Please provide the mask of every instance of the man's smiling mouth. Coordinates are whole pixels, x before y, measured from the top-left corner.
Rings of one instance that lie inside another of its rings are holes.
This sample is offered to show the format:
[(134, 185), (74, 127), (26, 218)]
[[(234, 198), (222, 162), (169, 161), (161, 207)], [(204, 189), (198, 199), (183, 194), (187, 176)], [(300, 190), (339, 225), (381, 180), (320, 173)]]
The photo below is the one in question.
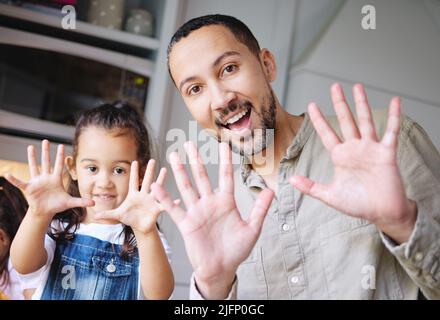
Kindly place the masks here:
[(244, 129), (249, 129), (250, 118), (251, 112), (251, 108), (246, 109), (248, 110), (244, 110), (236, 114), (225, 121), (223, 121), (222, 126), (227, 129), (233, 131), (240, 131)]

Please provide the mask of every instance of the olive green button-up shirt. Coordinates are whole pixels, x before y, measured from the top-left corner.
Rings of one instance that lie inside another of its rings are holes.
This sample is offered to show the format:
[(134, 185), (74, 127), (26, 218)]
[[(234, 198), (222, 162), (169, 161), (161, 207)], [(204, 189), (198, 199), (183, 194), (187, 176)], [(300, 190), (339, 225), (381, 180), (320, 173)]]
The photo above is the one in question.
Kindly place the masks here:
[[(328, 152), (324, 147), (307, 114), (303, 114), (304, 120), (298, 133), (293, 140), (280, 164), (278, 179), (278, 191), (271, 205), (260, 236), (250, 255), (239, 267), (236, 280), (228, 298), (249, 299), (416, 299), (422, 296), (431, 299), (440, 299), (440, 155), (422, 128), (408, 117), (402, 116), (398, 147), (398, 164), (405, 186), (408, 198), (416, 201), (418, 209), (416, 225), (409, 241), (398, 246), (372, 224), (365, 220), (350, 217), (311, 197), (304, 195), (290, 185), (288, 179), (295, 174), (306, 176), (319, 183), (330, 183), (333, 175), (333, 166)], [(243, 164), (235, 176), (235, 189), (237, 206), (245, 219), (249, 214), (257, 194), (266, 187), (264, 180), (248, 165)], [(374, 111), (374, 119), (378, 135), (382, 136), (386, 128), (387, 116), (386, 111)], [(189, 298), (196, 299), (202, 298), (197, 290), (192, 276)], [(333, 117), (328, 120), (335, 130), (340, 133), (337, 119)]]

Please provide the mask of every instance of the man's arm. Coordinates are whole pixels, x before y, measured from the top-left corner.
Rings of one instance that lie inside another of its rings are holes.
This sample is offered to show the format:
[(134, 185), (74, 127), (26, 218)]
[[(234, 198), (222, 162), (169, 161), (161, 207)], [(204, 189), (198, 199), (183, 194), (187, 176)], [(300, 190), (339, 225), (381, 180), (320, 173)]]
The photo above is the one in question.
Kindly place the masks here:
[(407, 117), (403, 117), (398, 149), (398, 161), (401, 174), (404, 181), (407, 196), (416, 203), (418, 212), (414, 229), (407, 241), (399, 245), (393, 241), (385, 234), (381, 234), (383, 241), (387, 247), (422, 291), (425, 296), (430, 299), (440, 299), (440, 176), (440, 155), (424, 130), (416, 123)]

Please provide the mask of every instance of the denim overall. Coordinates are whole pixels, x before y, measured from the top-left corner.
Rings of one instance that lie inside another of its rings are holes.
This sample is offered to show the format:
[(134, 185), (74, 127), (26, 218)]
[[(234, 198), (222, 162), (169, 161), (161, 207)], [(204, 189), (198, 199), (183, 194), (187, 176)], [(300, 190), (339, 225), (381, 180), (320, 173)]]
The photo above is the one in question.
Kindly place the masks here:
[(57, 241), (54, 257), (46, 284), (41, 297), (42, 300), (133, 300), (138, 299), (139, 265), (139, 259), (137, 249), (134, 255), (125, 260), (121, 258), (122, 245), (113, 244), (90, 236), (75, 234), (73, 240), (63, 241)]

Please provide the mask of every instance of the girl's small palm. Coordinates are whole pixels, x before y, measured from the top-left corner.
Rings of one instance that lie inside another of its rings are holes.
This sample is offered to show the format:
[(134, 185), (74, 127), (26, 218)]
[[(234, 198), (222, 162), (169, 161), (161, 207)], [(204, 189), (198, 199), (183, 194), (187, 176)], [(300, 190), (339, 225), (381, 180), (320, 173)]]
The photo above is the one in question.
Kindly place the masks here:
[(50, 146), (49, 141), (45, 140), (42, 143), (42, 157), (41, 172), (37, 165), (35, 150), (33, 146), (28, 146), (28, 161), (31, 179), (26, 183), (10, 175), (5, 177), (18, 188), (22, 189), (29, 204), (30, 211), (35, 214), (51, 219), (56, 214), (71, 208), (78, 207), (94, 206), (94, 201), (87, 199), (75, 198), (69, 195), (64, 188), (62, 179), (64, 155), (64, 145), (58, 145), (57, 154), (53, 170), (51, 170), (50, 161)]
[[(129, 191), (126, 198), (123, 202), (117, 209), (98, 213), (94, 216), (98, 219), (104, 219), (117, 220), (124, 224), (129, 226), (136, 230), (145, 234), (153, 230), (156, 226), (157, 218), (161, 211), (161, 207), (150, 193), (150, 186), (153, 181), (154, 174), (155, 160), (150, 160), (148, 163), (140, 191), (139, 189), (139, 166), (137, 161), (134, 161), (131, 166), (130, 175)], [(155, 183), (162, 185), (166, 175), (166, 169), (162, 168)]]

